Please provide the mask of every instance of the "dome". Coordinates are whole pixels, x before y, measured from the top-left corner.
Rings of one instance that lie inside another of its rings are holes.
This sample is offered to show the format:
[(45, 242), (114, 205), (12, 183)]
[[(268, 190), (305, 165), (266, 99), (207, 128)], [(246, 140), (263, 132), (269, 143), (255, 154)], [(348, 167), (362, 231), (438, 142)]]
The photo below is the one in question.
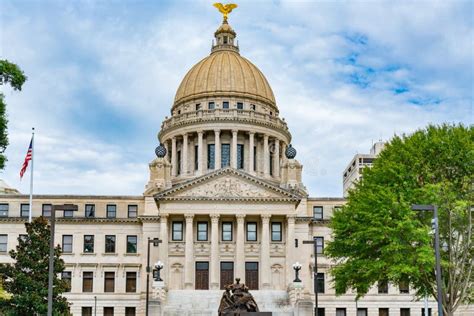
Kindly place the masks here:
[(219, 29), (215, 33), (217, 42), (210, 55), (199, 62), (186, 74), (177, 91), (174, 102), (174, 107), (185, 102), (204, 97), (240, 97), (253, 99), (267, 104), (276, 109), (276, 104), (273, 92), (267, 80), (261, 71), (247, 59), (241, 56), (238, 51), (238, 47), (232, 44), (235, 33), (227, 23), (223, 23)]

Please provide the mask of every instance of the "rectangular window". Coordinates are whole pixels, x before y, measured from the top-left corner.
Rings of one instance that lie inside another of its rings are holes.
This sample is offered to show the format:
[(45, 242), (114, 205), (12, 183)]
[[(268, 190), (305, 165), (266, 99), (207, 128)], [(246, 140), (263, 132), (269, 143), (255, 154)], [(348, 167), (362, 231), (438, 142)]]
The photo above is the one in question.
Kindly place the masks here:
[(106, 316), (114, 316), (114, 307), (104, 307), (103, 310), (103, 315)]
[(389, 308), (379, 308), (379, 316), (389, 316)]
[(316, 246), (317, 254), (323, 254), (324, 252), (324, 237), (316, 237)]
[(137, 218), (138, 212), (138, 206), (136, 205), (128, 205), (128, 218)]
[(195, 145), (194, 148), (194, 170), (198, 170), (198, 161), (199, 163), (198, 156), (198, 145)]
[(45, 217), (50, 217), (51, 215), (52, 209), (52, 205), (50, 204), (43, 204), (42, 207), (42, 216)]
[(84, 243), (83, 252), (86, 253), (94, 253), (94, 235), (84, 235)]
[[(426, 316), (432, 316), (432, 309), (430, 308), (428, 308), (428, 315)], [(421, 315), (424, 316), (425, 316), (425, 308), (422, 308), (421, 311)]]
[(336, 316), (346, 316), (346, 308), (336, 308)]
[(106, 207), (106, 214), (107, 218), (116, 218), (116, 205), (114, 204), (108, 204)]
[(409, 292), (409, 283), (405, 281), (401, 281), (399, 285), (399, 289), (400, 293), (404, 294), (408, 294)]
[(215, 169), (215, 145), (213, 144), (208, 144), (208, 148), (207, 163), (208, 164), (207, 168), (210, 169)]
[(383, 280), (378, 282), (378, 293), (381, 294), (388, 294), (388, 282), (385, 280)]
[(313, 218), (316, 220), (322, 220), (323, 218), (323, 207), (321, 206), (313, 206)]
[(105, 238), (105, 253), (115, 253), (116, 243), (116, 236), (114, 235), (106, 235)]
[(246, 226), (247, 230), (247, 241), (257, 241), (257, 223), (253, 222), (248, 222)]
[(225, 109), (229, 109), (229, 102), (228, 101), (224, 101), (222, 104), (222, 108)]
[(172, 240), (175, 241), (182, 241), (183, 239), (183, 222), (173, 222), (172, 225)]
[(357, 308), (357, 316), (368, 316), (368, 313), (367, 308)]
[(273, 156), (270, 152), (270, 156), (268, 157), (269, 161), (269, 173), (272, 177), (273, 173), (273, 167), (274, 169), (273, 165), (274, 161), (273, 160)]
[(72, 253), (73, 251), (73, 236), (71, 235), (63, 235), (62, 238), (62, 252), (65, 253)]
[(65, 292), (70, 292), (71, 290), (72, 272), (70, 271), (63, 271), (61, 274), (61, 279), (66, 281), (66, 288)]
[(230, 166), (230, 144), (221, 144), (221, 167), (224, 168)]
[(104, 275), (104, 292), (114, 292), (115, 288), (115, 272), (105, 272)]
[(257, 169), (257, 148), (258, 147), (254, 146), (254, 152), (253, 167), (253, 171), (256, 171)]
[(137, 253), (137, 236), (135, 235), (130, 235), (128, 236), (127, 237), (127, 246), (126, 244), (127, 249), (127, 253), (131, 254), (133, 253)]
[(7, 217), (8, 215), (9, 208), (9, 204), (0, 204), (0, 217)]
[(85, 292), (93, 292), (93, 272), (83, 272), (83, 287), (82, 291)]
[(213, 102), (209, 102), (208, 105), (208, 109), (210, 110), (214, 110), (215, 108), (215, 103)]
[(94, 218), (95, 216), (95, 205), (93, 204), (86, 204), (85, 207), (85, 217), (88, 218)]
[(325, 280), (324, 273), (317, 273), (317, 287), (318, 293), (325, 293)]
[(197, 225), (197, 240), (200, 241), (207, 241), (208, 239), (208, 223), (206, 222), (198, 222)]
[(7, 245), (8, 239), (8, 235), (4, 234), (0, 235), (0, 252), (7, 252)]
[(182, 159), (181, 152), (179, 149), (177, 152), (177, 164), (176, 169), (177, 175), (180, 175), (181, 173), (181, 169)]
[(74, 215), (74, 211), (72, 210), (64, 210), (63, 213), (63, 217), (68, 218), (72, 218)]
[(134, 293), (136, 292), (137, 278), (137, 273), (135, 272), (127, 272), (126, 275), (126, 292), (129, 293)]
[(400, 316), (410, 316), (410, 308), (401, 308), (400, 311)]
[(282, 224), (280, 223), (272, 223), (271, 226), (271, 235), (272, 241), (282, 241)]
[(134, 307), (125, 307), (125, 316), (136, 316), (136, 308)]
[(222, 241), (232, 241), (233, 239), (233, 229), (232, 222), (223, 222), (222, 225)]
[(20, 209), (20, 214), (21, 212), (20, 216), (24, 218), (28, 218), (29, 216), (29, 204), (21, 204)]
[(241, 102), (237, 102), (237, 109), (239, 110), (243, 110), (243, 103)]
[(81, 315), (84, 316), (93, 316), (92, 313), (92, 307), (82, 307), (81, 310)]
[(318, 308), (318, 315), (316, 316), (325, 316), (325, 308)]
[(237, 147), (237, 168), (240, 169), (244, 169), (244, 145), (242, 144), (238, 144)]

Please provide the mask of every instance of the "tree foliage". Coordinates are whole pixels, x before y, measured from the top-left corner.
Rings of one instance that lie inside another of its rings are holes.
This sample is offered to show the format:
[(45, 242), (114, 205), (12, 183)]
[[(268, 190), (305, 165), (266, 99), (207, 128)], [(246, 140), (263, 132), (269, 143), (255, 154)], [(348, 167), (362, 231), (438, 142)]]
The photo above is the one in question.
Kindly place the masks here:
[(474, 301), (474, 243), (473, 224), (474, 128), (460, 125), (444, 125), (440, 126), (429, 126), (408, 136), (394, 137), (375, 161), (372, 168), (364, 169), (362, 179), (349, 194), (347, 204), (340, 210), (335, 212), (330, 225), (333, 231), (333, 240), (326, 249), (328, 255), (337, 262), (332, 271), (337, 295), (351, 289), (357, 292), (358, 297), (364, 296), (377, 281), (387, 281), (397, 284), (408, 282), (417, 292), (418, 297), (428, 294), (436, 298), (435, 259), (430, 220), (434, 214), (430, 212), (416, 212), (410, 209), (412, 204), (436, 204), (439, 208), (439, 218), (442, 270), (444, 313), (452, 316), (459, 304)]
[[(19, 243), (15, 250), (10, 250), (10, 255), (14, 262), (13, 264), (0, 264), (0, 275), (3, 281), (4, 289), (11, 294), (10, 298), (0, 300), (0, 306), (6, 315), (28, 316), (35, 315), (46, 315), (47, 311), (48, 283), (50, 230), (46, 219), (40, 217), (35, 219), (30, 223), (26, 223), (27, 236), (17, 239)], [(60, 257), (61, 249), (59, 245), (55, 247), (54, 264), (54, 270), (53, 305), (54, 315), (69, 315), (69, 304), (65, 298), (60, 295), (69, 287), (67, 280), (63, 280), (57, 277), (65, 269), (64, 262)]]
[[(24, 74), (22, 70), (15, 64), (11, 63), (7, 60), (0, 60), (0, 85), (4, 85), (8, 84), (15, 90), (21, 91), (23, 85), (27, 78)], [(0, 93), (0, 170), (4, 169), (6, 160), (4, 153), (8, 144), (7, 122), (8, 123), (6, 112), (6, 105), (3, 93)]]

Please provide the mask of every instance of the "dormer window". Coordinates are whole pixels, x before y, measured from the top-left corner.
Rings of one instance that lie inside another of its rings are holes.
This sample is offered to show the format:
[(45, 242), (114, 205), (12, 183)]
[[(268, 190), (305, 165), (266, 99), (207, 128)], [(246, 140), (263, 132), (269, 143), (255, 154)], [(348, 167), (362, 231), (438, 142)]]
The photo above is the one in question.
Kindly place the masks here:
[(226, 44), (228, 43), (228, 38), (229, 37), (225, 36), (223, 38), (223, 43)]
[(208, 109), (211, 110), (215, 109), (215, 103), (213, 102), (209, 102), (208, 105)]
[(243, 110), (243, 103), (241, 102), (237, 102), (237, 109), (242, 110)]
[(229, 102), (228, 101), (224, 101), (222, 104), (222, 108), (225, 109), (229, 109)]

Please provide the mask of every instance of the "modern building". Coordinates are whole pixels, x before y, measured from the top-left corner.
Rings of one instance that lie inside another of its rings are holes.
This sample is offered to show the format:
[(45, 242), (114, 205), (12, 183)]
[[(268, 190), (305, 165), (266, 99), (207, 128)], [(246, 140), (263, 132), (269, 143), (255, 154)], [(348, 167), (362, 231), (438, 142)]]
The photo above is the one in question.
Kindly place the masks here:
[[(57, 213), (56, 239), (62, 248), (66, 269), (62, 276), (70, 281), (70, 290), (66, 295), (72, 306), (73, 315), (145, 315), (147, 250), (150, 244), (151, 263), (161, 260), (165, 265), (161, 273), (163, 281), (150, 284), (150, 315), (216, 315), (223, 287), (238, 278), (248, 286), (262, 311), (274, 311), (276, 315), (311, 315), (315, 296), (313, 288), (313, 246), (302, 242), (317, 237), (318, 273), (316, 277), (320, 311), (326, 316), (373, 315), (422, 315), (423, 302), (414, 300), (413, 293), (408, 286), (397, 287), (387, 284), (376, 285), (366, 297), (356, 302), (352, 292), (336, 297), (328, 271), (333, 263), (323, 255), (325, 244), (332, 236), (328, 227), (333, 211), (345, 203), (342, 197), (310, 197), (302, 181), (302, 165), (295, 159), (296, 151), (291, 145), (292, 135), (280, 114), (271, 86), (261, 71), (247, 59), (242, 56), (236, 43), (236, 33), (226, 21), (216, 30), (211, 53), (189, 70), (178, 88), (171, 110), (171, 116), (163, 121), (158, 136), (161, 145), (156, 148), (157, 157), (149, 165), (149, 180), (141, 196), (54, 195), (34, 195), (32, 208), (33, 216), (50, 216), (53, 204), (75, 204), (80, 211), (65, 210)], [(28, 196), (10, 190), (0, 195), (0, 262), (12, 262), (6, 251), (16, 247), (19, 236), (25, 233), (24, 225), (29, 213)], [(300, 283), (293, 282), (295, 275), (291, 265), (301, 262)], [(148, 242), (149, 238), (159, 238), (162, 242), (156, 247)], [(430, 300), (429, 306), (434, 311), (437, 305)]]

